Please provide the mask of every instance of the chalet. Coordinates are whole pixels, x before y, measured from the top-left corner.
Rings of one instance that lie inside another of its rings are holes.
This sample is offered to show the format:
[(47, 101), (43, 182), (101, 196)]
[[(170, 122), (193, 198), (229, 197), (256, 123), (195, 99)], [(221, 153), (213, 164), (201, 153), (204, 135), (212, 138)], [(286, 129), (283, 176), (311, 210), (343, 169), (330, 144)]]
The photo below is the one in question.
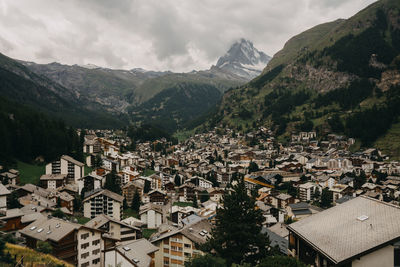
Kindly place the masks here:
[(123, 186), (122, 187), (122, 195), (126, 200), (126, 201), (130, 207), (131, 204), (136, 190), (141, 197), (143, 194), (144, 184), (143, 180), (137, 180), (129, 182)]
[(103, 214), (101, 214), (91, 220), (84, 225), (91, 228), (98, 229), (104, 231), (103, 236), (105, 238), (109, 237), (122, 242), (135, 240), (140, 239), (142, 235), (141, 231), (138, 227), (132, 226), (115, 219)]
[(67, 174), (45, 174), (40, 177), (40, 186), (46, 189), (55, 189), (59, 187), (61, 187), (65, 185), (67, 180)]
[(139, 214), (142, 222), (147, 225), (147, 228), (154, 229), (154, 228), (158, 228), (163, 222), (163, 214), (162, 207), (151, 203), (148, 203), (143, 206), (141, 206)]
[(97, 175), (94, 171), (93, 173), (78, 179), (78, 183), (79, 193), (80, 194), (84, 188), (86, 192), (101, 188), (104, 186), (105, 182), (105, 176), (103, 176)]
[(203, 190), (201, 189), (196, 187), (194, 184), (190, 183), (185, 183), (179, 187), (179, 201), (184, 202), (188, 202), (193, 201), (194, 196), (196, 195), (196, 198), (199, 199), (199, 195), (198, 194)]
[(11, 193), (4, 185), (0, 183), (0, 211), (3, 210), (3, 211), (7, 209), (7, 198)]
[(116, 246), (116, 247), (105, 250), (105, 266), (110, 266), (143, 267), (155, 267), (155, 252), (160, 249), (151, 244), (148, 240), (144, 239), (139, 239), (137, 240), (125, 242)]
[(19, 182), (19, 172), (16, 170), (15, 170), (12, 169), (7, 172), (0, 173), (0, 179), (1, 183), (6, 185), (8, 184), (17, 185)]
[(332, 193), (332, 200), (334, 203), (339, 199), (346, 195), (351, 195), (352, 189), (352, 188), (347, 185), (336, 184), (328, 190)]
[(91, 266), (103, 266), (101, 252), (104, 248), (104, 243), (101, 236), (102, 231), (66, 221), (56, 218), (45, 218), (34, 221), (23, 229), (18, 232), (26, 239), (26, 243), (29, 248), (36, 249), (38, 241), (46, 241), (52, 246), (52, 255), (76, 266), (82, 266), (86, 267)]
[(168, 200), (167, 199), (167, 195), (164, 191), (158, 190), (157, 189), (155, 190), (150, 191), (147, 195), (149, 198), (150, 203), (161, 205), (162, 205), (166, 204)]
[(395, 262), (398, 263), (400, 259), (399, 249), (400, 233), (400, 207), (389, 204), (366, 197), (357, 197), (344, 203), (293, 223), (288, 226), (289, 233), (289, 254), (298, 258), (306, 264), (317, 266), (359, 266), (368, 267), (379, 266), (384, 267), (395, 266)]
[(89, 154), (96, 154), (101, 152), (101, 145), (96, 136), (94, 135), (85, 135), (84, 140), (83, 148), (83, 152)]
[[(155, 266), (184, 266), (184, 263), (188, 261), (192, 258), (204, 254), (200, 249), (199, 251), (198, 245), (205, 243), (210, 236), (211, 228), (211, 224), (206, 220), (201, 220), (197, 222), (178, 229), (171, 229), (161, 233), (155, 234), (149, 241), (159, 249), (155, 254)], [(164, 248), (168, 247), (168, 249)]]

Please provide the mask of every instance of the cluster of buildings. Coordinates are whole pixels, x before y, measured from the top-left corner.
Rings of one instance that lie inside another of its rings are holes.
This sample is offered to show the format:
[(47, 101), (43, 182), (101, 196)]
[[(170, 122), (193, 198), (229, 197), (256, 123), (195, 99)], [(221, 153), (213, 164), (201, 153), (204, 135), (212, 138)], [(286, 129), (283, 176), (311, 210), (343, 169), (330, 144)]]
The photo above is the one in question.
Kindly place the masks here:
[[(187, 261), (203, 253), (198, 247), (210, 237), (217, 210), (222, 204), (222, 198), (239, 179), (244, 179), (248, 193), (256, 196), (256, 204), (264, 216), (263, 231), (269, 236), (272, 246), (278, 246), (282, 254), (294, 256), (313, 266), (375, 266), (378, 257), (390, 257), (382, 266), (391, 266), (400, 262), (399, 251), (400, 230), (398, 226), (400, 186), (400, 166), (398, 162), (391, 161), (377, 149), (369, 149), (354, 153), (349, 150), (355, 139), (330, 134), (319, 141), (315, 132), (304, 132), (293, 134), (290, 144), (284, 146), (276, 141), (268, 129), (261, 128), (257, 131), (243, 135), (225, 128), (223, 135), (216, 131), (196, 135), (178, 144), (173, 144), (164, 139), (148, 142), (137, 143), (134, 152), (127, 149), (130, 142), (129, 138), (106, 131), (91, 132), (85, 136), (83, 151), (85, 155), (84, 163), (66, 155), (46, 165), (46, 173), (41, 176), (39, 185), (19, 185), (19, 174), (17, 170), (9, 170), (0, 174), (0, 212), (1, 230), (14, 232), (21, 237), (26, 246), (35, 248), (39, 242), (47, 242), (52, 246), (54, 255), (77, 266), (181, 266)], [(135, 194), (140, 196), (140, 207), (133, 216), (128, 216), (134, 205)], [(120, 190), (116, 193), (106, 186), (109, 176)], [(11, 199), (18, 200), (19, 208), (6, 208)], [(53, 216), (58, 209), (65, 215), (60, 218)], [(86, 218), (84, 223), (79, 223), (78, 218)]]

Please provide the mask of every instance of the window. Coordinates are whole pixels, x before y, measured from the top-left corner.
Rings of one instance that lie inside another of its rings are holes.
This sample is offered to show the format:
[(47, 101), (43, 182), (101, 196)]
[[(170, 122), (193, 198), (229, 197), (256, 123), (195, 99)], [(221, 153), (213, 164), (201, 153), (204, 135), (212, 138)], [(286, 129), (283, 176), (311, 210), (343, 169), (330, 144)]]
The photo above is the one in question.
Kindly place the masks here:
[(89, 256), (89, 252), (87, 252), (82, 254), (81, 253), (81, 258), (84, 259), (85, 259)]
[(96, 254), (100, 253), (100, 249), (97, 249), (92, 252), (93, 255), (98, 255)]
[(96, 258), (98, 259), (94, 259), (92, 262), (92, 264), (98, 264), (100, 262), (100, 258)]
[(84, 240), (88, 238), (89, 237), (89, 233), (84, 233), (86, 234), (81, 234), (81, 239), (85, 239)]
[(95, 246), (99, 244), (100, 243), (100, 239), (92, 241), (92, 245)]
[(89, 242), (87, 243), (85, 243), (81, 245), (81, 249), (85, 249), (89, 246)]
[(81, 267), (88, 267), (90, 262), (86, 262), (86, 263), (81, 264)]
[(186, 248), (190, 248), (189, 249), (191, 248), (191, 244), (184, 244), (185, 249)]
[(185, 257), (191, 257), (191, 254), (186, 252), (184, 254)]

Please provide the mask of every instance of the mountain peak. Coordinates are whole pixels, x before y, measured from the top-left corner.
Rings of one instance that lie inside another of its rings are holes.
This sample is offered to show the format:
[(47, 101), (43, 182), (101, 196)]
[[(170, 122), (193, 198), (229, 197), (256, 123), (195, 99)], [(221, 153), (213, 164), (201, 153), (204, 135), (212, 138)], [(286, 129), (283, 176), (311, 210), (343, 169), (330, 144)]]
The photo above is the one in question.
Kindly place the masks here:
[(220, 57), (216, 65), (219, 68), (227, 70), (239, 76), (246, 78), (251, 79), (259, 75), (265, 67), (271, 58), (263, 52), (254, 47), (253, 43), (246, 39), (242, 38), (233, 44), (224, 56)]

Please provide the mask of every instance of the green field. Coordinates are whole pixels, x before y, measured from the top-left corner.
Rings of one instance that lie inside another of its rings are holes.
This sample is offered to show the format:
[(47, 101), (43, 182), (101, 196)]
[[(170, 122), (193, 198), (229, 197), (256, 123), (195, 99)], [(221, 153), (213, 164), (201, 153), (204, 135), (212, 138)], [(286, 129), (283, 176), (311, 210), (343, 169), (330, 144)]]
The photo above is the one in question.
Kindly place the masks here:
[(150, 176), (155, 173), (155, 171), (150, 169), (145, 169), (142, 174), (144, 176)]
[(379, 149), (381, 149), (383, 153), (389, 155), (390, 159), (393, 160), (400, 160), (400, 123), (397, 123), (392, 125), (392, 126), (385, 135), (381, 136), (375, 143), (374, 146)]
[(30, 183), (33, 184), (37, 185), (39, 184), (40, 176), (44, 174), (45, 174), (45, 165), (38, 165), (30, 164), (19, 161), (17, 163), (17, 169), (19, 170), (20, 174), (20, 182), (22, 185)]
[(139, 218), (138, 213), (130, 208), (127, 208), (129, 209), (125, 209), (123, 212), (123, 216), (122, 217), (123, 219), (126, 218), (130, 217)]
[(149, 239), (152, 234), (158, 231), (155, 229), (143, 229), (142, 233), (144, 238)]

